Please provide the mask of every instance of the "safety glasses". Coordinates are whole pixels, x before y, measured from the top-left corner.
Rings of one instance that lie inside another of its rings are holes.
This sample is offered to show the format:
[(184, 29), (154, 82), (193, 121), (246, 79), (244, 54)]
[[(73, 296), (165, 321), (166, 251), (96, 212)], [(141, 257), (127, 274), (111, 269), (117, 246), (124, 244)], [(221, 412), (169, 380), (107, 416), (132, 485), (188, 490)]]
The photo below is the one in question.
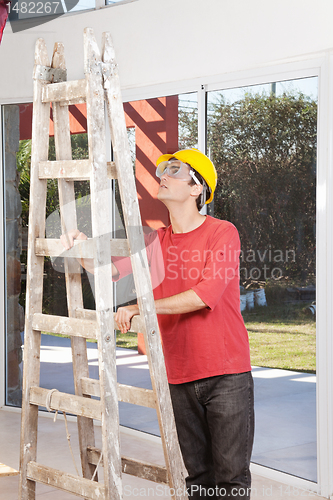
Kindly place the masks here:
[(174, 159), (169, 160), (161, 162), (158, 166), (156, 170), (156, 174), (160, 179), (164, 174), (172, 178), (177, 179), (183, 181), (189, 181), (191, 177), (196, 184), (200, 184), (199, 180), (196, 178), (195, 174), (189, 166), (181, 161)]

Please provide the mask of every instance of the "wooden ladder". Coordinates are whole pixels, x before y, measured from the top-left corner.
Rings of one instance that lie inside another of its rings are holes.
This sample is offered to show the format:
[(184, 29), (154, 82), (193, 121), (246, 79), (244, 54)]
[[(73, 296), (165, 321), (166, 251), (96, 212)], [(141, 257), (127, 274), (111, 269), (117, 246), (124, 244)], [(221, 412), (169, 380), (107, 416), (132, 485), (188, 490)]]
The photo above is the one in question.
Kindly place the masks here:
[[(63, 45), (56, 42), (50, 67), (44, 39), (37, 40), (35, 53), (30, 195), (23, 389), (21, 433), (19, 499), (34, 500), (36, 483), (40, 482), (87, 499), (122, 499), (122, 472), (169, 485), (174, 499), (186, 500), (184, 469), (177, 438), (158, 326), (127, 135), (117, 67), (110, 33), (103, 34), (102, 59), (92, 29), (84, 29), (84, 55), (85, 79), (67, 82)], [(114, 330), (111, 256), (130, 256), (141, 315), (132, 320), (132, 330), (144, 332), (152, 386), (152, 391), (119, 384), (116, 378), (116, 354)], [(82, 472), (83, 478), (37, 463), (38, 406), (70, 413), (77, 416)], [(120, 456), (120, 442), (118, 400), (153, 408), (157, 411), (166, 466), (159, 466)], [(75, 204), (74, 180), (90, 180), (92, 238), (81, 242), (77, 240), (72, 248), (65, 252), (59, 239), (45, 239), (45, 228), (47, 181), (55, 177), (58, 181), (61, 224), (63, 234), (77, 227)], [(41, 331), (71, 336), (75, 395), (50, 391), (40, 387), (40, 359)], [(68, 317), (42, 314), (44, 256), (64, 256), (68, 311)], [(89, 160), (72, 160), (68, 105), (86, 101), (89, 155)], [(127, 240), (110, 239), (110, 177), (118, 180), (127, 235)], [(84, 310), (83, 304), (80, 267), (77, 258), (93, 258), (96, 311)], [(96, 339), (98, 346), (99, 380), (89, 378), (86, 339)], [(105, 126), (105, 100), (109, 120), (115, 163), (106, 161)], [(53, 113), (56, 161), (48, 161), (50, 102)], [(100, 420), (102, 429), (102, 451), (95, 447), (93, 419)], [(104, 483), (98, 483), (97, 476), (92, 480), (98, 461), (104, 466)]]

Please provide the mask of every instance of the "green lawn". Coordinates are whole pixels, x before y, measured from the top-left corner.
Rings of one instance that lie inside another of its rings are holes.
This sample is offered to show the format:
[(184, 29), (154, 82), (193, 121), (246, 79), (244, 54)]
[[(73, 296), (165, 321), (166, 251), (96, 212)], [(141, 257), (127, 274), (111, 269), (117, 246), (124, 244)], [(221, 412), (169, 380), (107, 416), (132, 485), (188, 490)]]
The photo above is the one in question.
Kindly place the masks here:
[(273, 328), (268, 331), (260, 331), (251, 323), (246, 324), (249, 334), (252, 365), (265, 367), (278, 368), (315, 373), (316, 367), (316, 339), (315, 334), (310, 335), (299, 332), (290, 333), (288, 326), (279, 328), (275, 332)]
[(116, 336), (116, 345), (119, 347), (137, 350), (138, 346), (137, 338), (137, 334), (135, 333), (127, 332), (126, 334), (122, 334), (117, 329)]
[(257, 308), (251, 313), (247, 312), (243, 314), (244, 320), (249, 334), (251, 354), (251, 365), (278, 368), (315, 373), (316, 367), (316, 327), (314, 317), (311, 316), (307, 308), (309, 304), (286, 304), (284, 305), (272, 305), (268, 307), (263, 307)]

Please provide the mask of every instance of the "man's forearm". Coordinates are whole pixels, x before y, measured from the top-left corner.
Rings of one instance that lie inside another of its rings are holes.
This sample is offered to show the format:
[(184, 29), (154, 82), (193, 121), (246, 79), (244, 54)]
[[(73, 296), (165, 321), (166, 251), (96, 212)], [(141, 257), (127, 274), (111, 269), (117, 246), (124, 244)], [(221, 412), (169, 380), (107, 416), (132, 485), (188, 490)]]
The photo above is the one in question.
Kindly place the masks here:
[[(155, 300), (155, 305), (157, 314), (182, 314), (202, 309), (208, 307), (192, 289), (191, 289), (179, 294), (165, 298)], [(130, 322), (133, 316), (140, 314), (139, 308), (137, 304), (118, 308), (115, 318), (118, 327), (121, 333), (126, 333), (130, 328)]]
[[(86, 259), (80, 258), (82, 259), (77, 259), (78, 261), (85, 270), (92, 274), (94, 274), (94, 260), (92, 259)], [(115, 278), (119, 276), (119, 273), (115, 265), (111, 261), (112, 269), (112, 277)]]
[(155, 300), (155, 305), (157, 314), (182, 314), (202, 309), (207, 306), (194, 291), (191, 289), (184, 292), (168, 297), (161, 299)]

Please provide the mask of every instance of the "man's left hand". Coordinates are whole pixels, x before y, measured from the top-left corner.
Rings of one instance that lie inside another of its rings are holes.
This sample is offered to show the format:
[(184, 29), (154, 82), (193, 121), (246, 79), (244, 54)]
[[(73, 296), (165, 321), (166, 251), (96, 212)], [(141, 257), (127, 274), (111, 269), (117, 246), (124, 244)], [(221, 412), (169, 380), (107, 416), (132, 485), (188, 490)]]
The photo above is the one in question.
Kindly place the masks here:
[(139, 314), (139, 309), (137, 304), (133, 304), (135, 305), (130, 305), (123, 307), (118, 308), (116, 313), (115, 316), (115, 321), (121, 333), (125, 333), (130, 330), (132, 317)]

